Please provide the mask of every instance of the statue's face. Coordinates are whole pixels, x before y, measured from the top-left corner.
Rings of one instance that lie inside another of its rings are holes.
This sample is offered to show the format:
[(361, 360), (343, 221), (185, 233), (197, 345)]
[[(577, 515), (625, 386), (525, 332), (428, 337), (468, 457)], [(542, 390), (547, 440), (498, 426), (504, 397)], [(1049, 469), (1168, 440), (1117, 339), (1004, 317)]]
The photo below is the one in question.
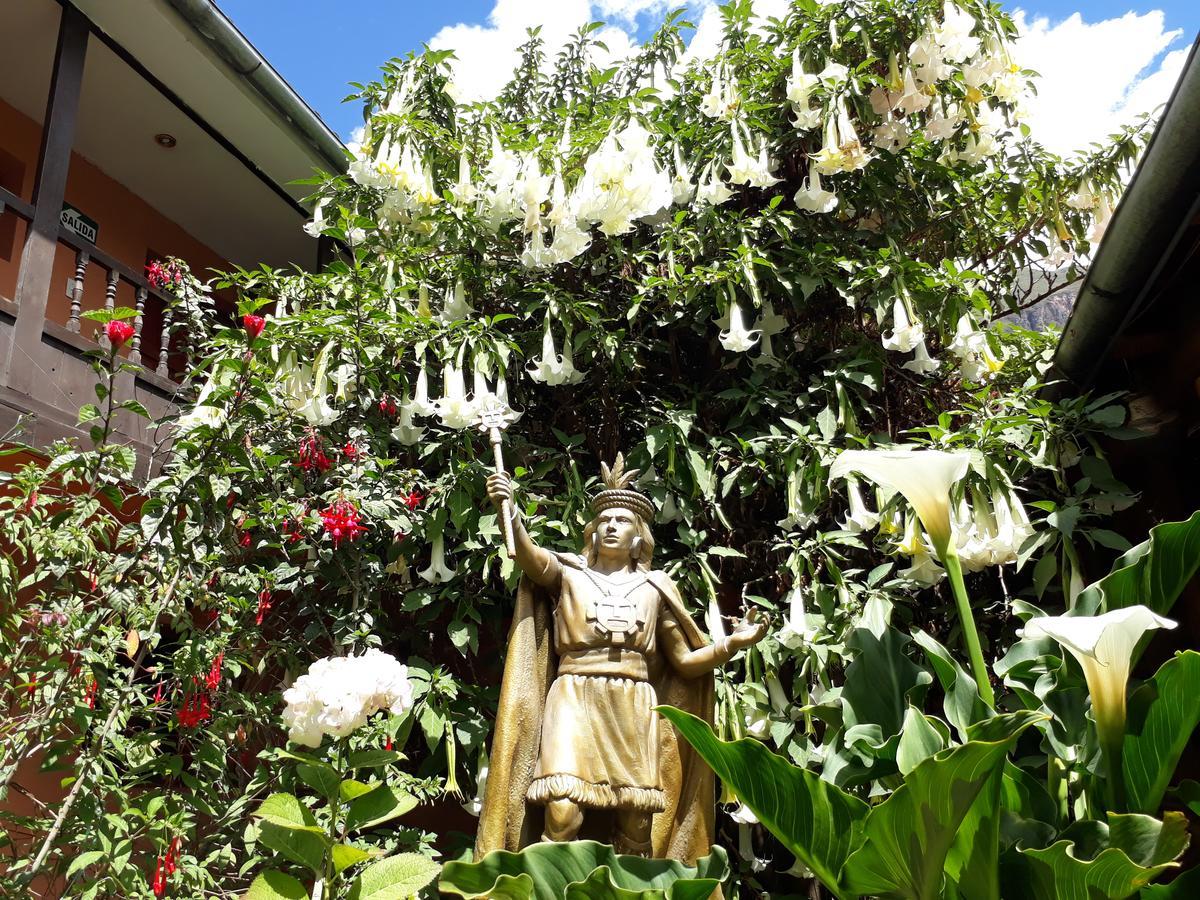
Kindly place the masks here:
[(613, 507), (599, 513), (596, 533), (599, 537), (599, 549), (607, 555), (629, 555), (634, 539), (638, 534), (638, 521), (636, 515), (630, 510), (620, 507)]

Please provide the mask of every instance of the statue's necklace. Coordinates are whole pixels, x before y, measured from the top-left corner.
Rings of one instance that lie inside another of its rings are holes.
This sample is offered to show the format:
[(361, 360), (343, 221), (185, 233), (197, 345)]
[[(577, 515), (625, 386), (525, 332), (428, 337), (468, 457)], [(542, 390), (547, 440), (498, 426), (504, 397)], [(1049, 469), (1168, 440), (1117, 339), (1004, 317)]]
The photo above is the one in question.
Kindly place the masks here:
[(630, 642), (644, 623), (644, 617), (638, 615), (637, 607), (631, 598), (632, 594), (649, 580), (643, 575), (614, 586), (608, 576), (601, 576), (585, 567), (581, 569), (602, 596), (591, 603), (588, 618), (600, 633), (619, 646)]

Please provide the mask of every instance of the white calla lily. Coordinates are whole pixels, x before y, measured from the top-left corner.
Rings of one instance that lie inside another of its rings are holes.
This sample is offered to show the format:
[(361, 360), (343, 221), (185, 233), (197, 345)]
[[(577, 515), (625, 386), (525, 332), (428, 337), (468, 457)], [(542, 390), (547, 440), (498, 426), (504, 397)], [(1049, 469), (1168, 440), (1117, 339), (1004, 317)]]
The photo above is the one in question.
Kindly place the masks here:
[(1036, 617), (1025, 623), (1022, 633), (1025, 638), (1051, 637), (1073, 655), (1084, 671), (1099, 736), (1108, 756), (1110, 781), (1120, 780), (1120, 750), (1124, 735), (1127, 685), (1135, 648), (1147, 631), (1161, 628), (1174, 629), (1178, 623), (1157, 614), (1143, 605), (1136, 605), (1093, 616), (1062, 616)]
[(902, 446), (888, 449), (843, 451), (830, 468), (830, 480), (856, 474), (863, 475), (881, 486), (901, 493), (913, 507), (939, 555), (943, 555), (951, 543), (950, 503), (952, 487), (967, 474), (970, 458), (968, 454)]

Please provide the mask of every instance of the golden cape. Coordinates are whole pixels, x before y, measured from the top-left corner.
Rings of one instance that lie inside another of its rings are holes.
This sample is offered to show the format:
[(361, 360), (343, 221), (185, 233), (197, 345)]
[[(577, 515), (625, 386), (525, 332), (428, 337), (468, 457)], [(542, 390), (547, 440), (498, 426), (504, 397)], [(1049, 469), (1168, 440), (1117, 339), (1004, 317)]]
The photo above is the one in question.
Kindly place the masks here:
[[(545, 808), (527, 803), (526, 796), (539, 754), (544, 701), (556, 674), (557, 656), (553, 647), (552, 599), (546, 591), (523, 577), (518, 587), (517, 603), (510, 632), (498, 711), (475, 849), (476, 861), (495, 849), (516, 851), (540, 839)], [(715, 783), (711, 769), (664, 719), (659, 728), (660, 777), (667, 807), (653, 818), (651, 845), (653, 857), (678, 859), (689, 864), (710, 852), (714, 837)], [(714, 713), (714, 679), (711, 673), (692, 679), (682, 678), (661, 655), (649, 676), (660, 704), (678, 707), (712, 724)], [(678, 621), (693, 650), (708, 643), (683, 606), (678, 590), (664, 573), (650, 571), (647, 578), (660, 593), (666, 608)], [(558, 555), (563, 564), (579, 569), (583, 564), (578, 556)]]

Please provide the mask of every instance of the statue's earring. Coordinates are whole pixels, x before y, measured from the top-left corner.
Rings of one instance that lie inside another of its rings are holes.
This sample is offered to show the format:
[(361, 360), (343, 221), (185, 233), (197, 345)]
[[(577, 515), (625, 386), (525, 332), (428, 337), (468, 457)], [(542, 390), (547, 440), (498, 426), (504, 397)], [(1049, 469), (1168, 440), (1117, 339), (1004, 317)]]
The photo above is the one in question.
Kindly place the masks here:
[(643, 543), (641, 536), (635, 536), (631, 542), (630, 551), (630, 556), (632, 560), (640, 560)]

